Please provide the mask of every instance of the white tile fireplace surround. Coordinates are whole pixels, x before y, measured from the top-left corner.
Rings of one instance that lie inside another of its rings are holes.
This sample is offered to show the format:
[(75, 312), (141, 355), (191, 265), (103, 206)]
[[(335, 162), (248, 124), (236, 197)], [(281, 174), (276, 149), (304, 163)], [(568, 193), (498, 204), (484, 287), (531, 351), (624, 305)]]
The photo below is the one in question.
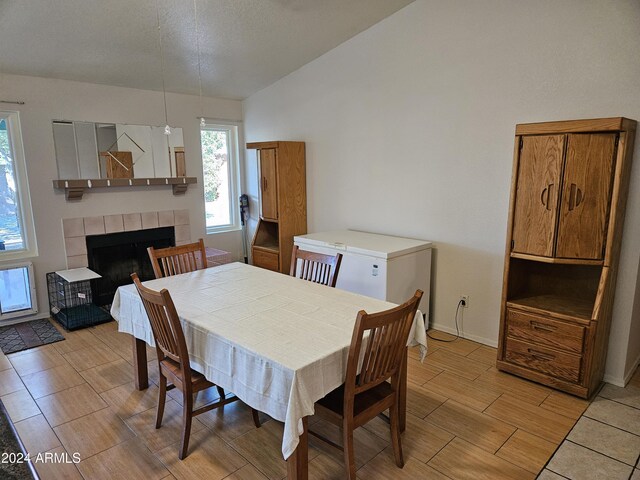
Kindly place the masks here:
[(161, 227), (174, 226), (176, 246), (191, 242), (189, 216), (188, 210), (169, 210), (165, 211), (144, 212), (77, 218), (62, 219), (67, 265), (68, 269), (88, 266), (86, 236), (97, 235), (129, 231), (143, 230)]

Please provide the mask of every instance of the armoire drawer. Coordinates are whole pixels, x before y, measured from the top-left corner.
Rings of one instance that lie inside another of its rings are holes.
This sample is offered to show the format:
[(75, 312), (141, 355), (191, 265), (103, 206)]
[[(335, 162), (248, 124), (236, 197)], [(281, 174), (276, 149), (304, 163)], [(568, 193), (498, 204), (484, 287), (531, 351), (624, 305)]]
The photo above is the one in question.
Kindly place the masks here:
[(253, 265), (259, 267), (274, 271), (279, 271), (279, 256), (278, 252), (274, 252), (266, 251), (260, 249), (254, 248), (252, 251), (252, 255)]
[(562, 379), (572, 382), (577, 383), (580, 379), (581, 356), (557, 351), (546, 347), (514, 339), (515, 338), (506, 338), (505, 360), (509, 362), (525, 367)]
[(521, 311), (509, 308), (507, 311), (507, 335), (513, 337), (538, 344), (548, 346), (578, 354), (582, 354), (585, 334), (585, 327), (580, 325), (570, 323), (556, 320), (544, 316), (526, 313)]

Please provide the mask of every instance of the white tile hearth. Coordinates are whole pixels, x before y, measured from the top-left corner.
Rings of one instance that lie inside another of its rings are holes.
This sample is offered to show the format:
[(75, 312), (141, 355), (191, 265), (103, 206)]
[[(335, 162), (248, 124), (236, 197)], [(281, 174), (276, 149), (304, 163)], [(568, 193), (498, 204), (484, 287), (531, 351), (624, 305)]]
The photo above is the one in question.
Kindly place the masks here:
[(158, 212), (146, 212), (141, 214), (142, 220), (142, 229), (158, 228), (159, 224), (158, 219)]
[(159, 226), (162, 227), (168, 226), (172, 226), (175, 224), (174, 221), (174, 213), (171, 209), (171, 211), (164, 211), (158, 212), (158, 216)]
[(84, 227), (84, 223), (82, 218), (73, 218), (69, 219), (63, 219), (63, 230), (65, 238), (70, 237), (77, 237), (82, 236), (83, 238), (85, 234)]
[(180, 245), (191, 242), (190, 235), (190, 225), (181, 225), (179, 226), (175, 226), (175, 235), (176, 245)]
[(69, 269), (85, 267), (88, 267), (88, 258), (86, 254), (85, 255), (71, 256), (67, 256), (67, 268)]
[(174, 217), (175, 225), (189, 225), (189, 214), (188, 210), (174, 210)]
[(124, 214), (123, 217), (124, 223), (124, 227), (125, 231), (133, 231), (142, 229), (142, 222), (140, 213), (134, 213), (130, 214)]
[(104, 216), (105, 233), (115, 233), (124, 231), (123, 215), (119, 214), (117, 215), (112, 215)]
[(88, 267), (88, 261), (86, 243), (86, 236), (106, 234), (127, 231), (145, 230), (162, 226), (175, 226), (175, 240), (177, 245), (182, 245), (191, 242), (191, 236), (188, 210), (170, 210), (158, 212), (139, 212), (79, 218), (62, 219), (63, 233), (67, 263), (67, 268)]
[(71, 256), (86, 255), (87, 253), (86, 241), (84, 236), (79, 237), (75, 237), (65, 238), (65, 244), (66, 256)]
[(85, 235), (96, 235), (105, 234), (104, 216), (96, 216), (94, 217), (84, 217), (84, 227)]

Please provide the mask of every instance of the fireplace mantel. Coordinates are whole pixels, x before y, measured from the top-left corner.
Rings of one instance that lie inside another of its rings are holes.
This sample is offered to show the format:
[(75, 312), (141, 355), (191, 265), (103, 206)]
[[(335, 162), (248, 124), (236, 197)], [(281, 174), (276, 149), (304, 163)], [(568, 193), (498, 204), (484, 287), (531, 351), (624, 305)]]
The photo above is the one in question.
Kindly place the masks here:
[(156, 177), (154, 178), (135, 178), (129, 179), (125, 178), (103, 179), (71, 179), (53, 180), (53, 187), (57, 189), (65, 189), (65, 195), (67, 200), (81, 200), (84, 194), (85, 190), (96, 188), (127, 187), (137, 187), (167, 185), (171, 185), (173, 190), (174, 195), (185, 194), (189, 184), (193, 184), (197, 183), (197, 177)]

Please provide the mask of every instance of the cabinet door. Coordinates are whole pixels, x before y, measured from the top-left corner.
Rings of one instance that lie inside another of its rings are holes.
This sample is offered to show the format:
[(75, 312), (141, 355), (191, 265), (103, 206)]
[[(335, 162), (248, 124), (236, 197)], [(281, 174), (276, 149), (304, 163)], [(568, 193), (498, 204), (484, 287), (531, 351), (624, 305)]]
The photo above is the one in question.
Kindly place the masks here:
[(570, 134), (568, 140), (562, 198), (559, 221), (556, 256), (564, 258), (591, 259), (602, 259), (610, 203), (616, 134)]
[(263, 219), (274, 220), (278, 219), (277, 185), (276, 158), (276, 149), (260, 149), (260, 168), (261, 182), (260, 186), (261, 198), (261, 214)]
[(553, 252), (555, 228), (557, 217), (557, 208), (560, 189), (559, 187), (565, 140), (565, 135), (523, 137), (520, 152), (513, 221), (512, 239), (513, 243), (512, 252), (543, 256), (552, 256)]

